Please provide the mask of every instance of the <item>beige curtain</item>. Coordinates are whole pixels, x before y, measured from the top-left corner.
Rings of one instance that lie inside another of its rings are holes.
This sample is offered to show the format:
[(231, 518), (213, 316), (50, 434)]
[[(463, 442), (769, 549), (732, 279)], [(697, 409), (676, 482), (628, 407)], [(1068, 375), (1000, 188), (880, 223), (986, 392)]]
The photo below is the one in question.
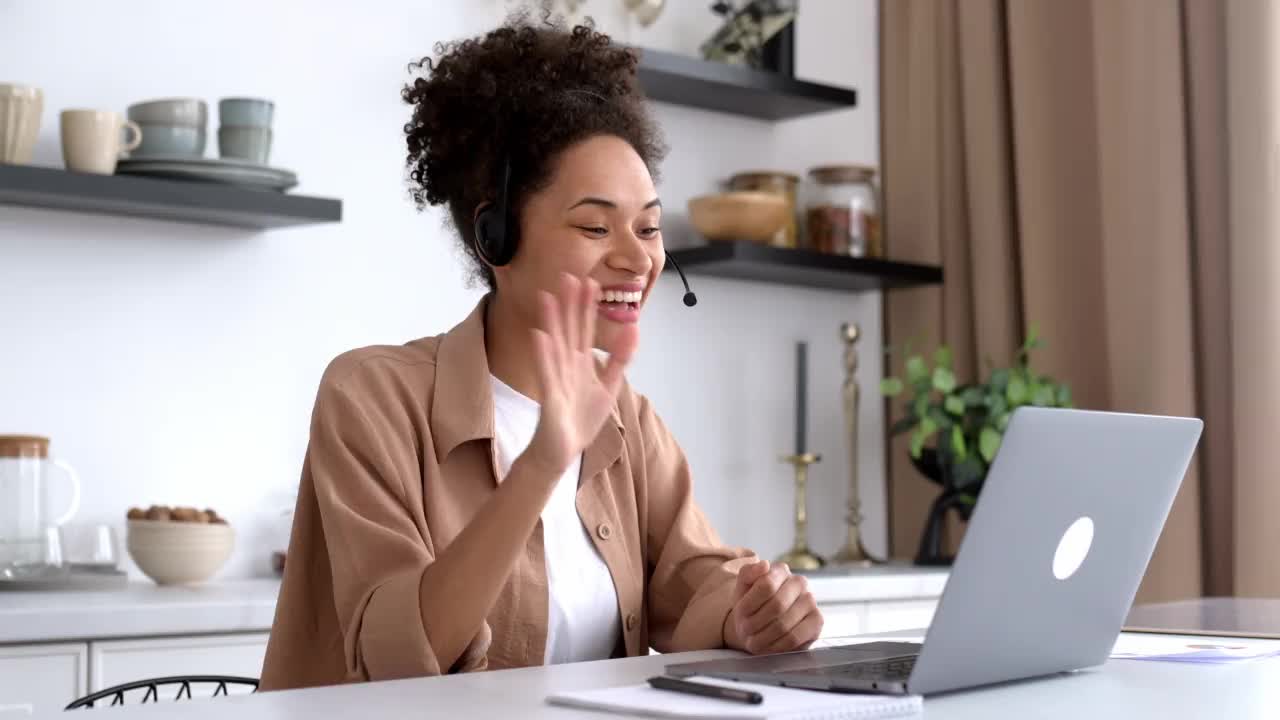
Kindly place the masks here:
[(1227, 478), (1232, 494), (1218, 504), (1220, 533), (1230, 539), (1230, 552), (1213, 559), (1229, 567), (1236, 594), (1280, 596), (1280, 561), (1275, 554), (1280, 545), (1280, 479), (1276, 479), (1276, 434), (1280, 427), (1280, 157), (1280, 4), (1270, 0), (1229, 0), (1225, 9), (1227, 88), (1226, 136), (1229, 140), (1227, 202), (1229, 247), (1218, 257), (1226, 257), (1227, 279), (1220, 288), (1230, 305), (1230, 356), (1221, 363), (1236, 381), (1230, 387), (1232, 427), (1223, 464), (1234, 473)]
[[(885, 305), (887, 343), (950, 343), (962, 378), (982, 366), (982, 358), (1008, 362), (1026, 326), (1035, 321), (1049, 344), (1033, 358), (1037, 367), (1071, 384), (1080, 407), (1205, 417), (1208, 427), (1197, 459), (1183, 484), (1138, 597), (1146, 601), (1232, 593), (1241, 585), (1239, 520), (1248, 488), (1239, 481), (1237, 378), (1244, 377), (1237, 346), (1241, 318), (1232, 314), (1232, 256), (1228, 241), (1224, 11), (1218, 2), (1190, 0), (890, 0), (881, 4), (882, 154), (886, 237), (892, 258), (942, 263), (947, 278), (943, 287), (890, 293)], [(914, 474), (900, 440), (890, 446), (891, 540), (895, 556), (912, 556), (935, 488)], [(1280, 363), (1280, 339), (1270, 350)]]

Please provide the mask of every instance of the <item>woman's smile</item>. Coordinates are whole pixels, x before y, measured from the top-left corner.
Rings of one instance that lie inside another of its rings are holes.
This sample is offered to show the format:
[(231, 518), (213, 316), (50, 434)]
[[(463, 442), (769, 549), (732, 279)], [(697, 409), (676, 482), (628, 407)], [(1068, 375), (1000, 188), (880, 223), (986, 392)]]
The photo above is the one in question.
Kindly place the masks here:
[(634, 324), (638, 321), (644, 298), (644, 287), (639, 283), (622, 284), (602, 286), (601, 298), (598, 304), (600, 316), (609, 321), (622, 324)]

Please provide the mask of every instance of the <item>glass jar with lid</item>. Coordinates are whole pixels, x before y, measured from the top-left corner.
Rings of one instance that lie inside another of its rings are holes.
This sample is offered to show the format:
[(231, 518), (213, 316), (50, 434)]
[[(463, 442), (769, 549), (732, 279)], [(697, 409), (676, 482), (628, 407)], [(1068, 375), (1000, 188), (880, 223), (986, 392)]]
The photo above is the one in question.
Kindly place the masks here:
[(874, 183), (876, 168), (856, 165), (835, 165), (812, 168), (808, 173), (813, 182), (807, 193), (805, 220), (807, 247), (822, 252), (860, 257), (883, 257), (880, 228), (880, 212), (877, 192)]
[(779, 171), (750, 171), (734, 174), (729, 181), (729, 190), (757, 191), (774, 193), (785, 198), (789, 205), (790, 218), (786, 225), (775, 233), (769, 244), (777, 247), (796, 248), (798, 243), (798, 215), (797, 192), (799, 177), (793, 174)]

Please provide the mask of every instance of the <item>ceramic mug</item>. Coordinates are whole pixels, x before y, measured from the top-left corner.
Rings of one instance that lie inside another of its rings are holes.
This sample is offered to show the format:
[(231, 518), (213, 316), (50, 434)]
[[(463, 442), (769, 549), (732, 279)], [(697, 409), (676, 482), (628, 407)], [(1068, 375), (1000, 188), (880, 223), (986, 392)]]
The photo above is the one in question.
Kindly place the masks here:
[(219, 150), (221, 157), (243, 160), (260, 165), (266, 165), (268, 161), (273, 133), (269, 128), (257, 127), (233, 127), (223, 126), (218, 129)]
[[(142, 131), (136, 123), (126, 120), (121, 114), (111, 111), (87, 110), (65, 110), (61, 114), (61, 136), (64, 161), (68, 169), (81, 172), (110, 175), (114, 173), (118, 159), (123, 152), (137, 148), (142, 140)], [(122, 142), (122, 129), (128, 129), (132, 135), (130, 140)]]
[(269, 100), (253, 98), (225, 98), (219, 101), (219, 118), (221, 126), (252, 127), (268, 128), (272, 126), (274, 107), (274, 103)]
[(0, 163), (15, 164), (26, 164), (30, 163), (37, 140), (43, 105), (43, 93), (39, 88), (0, 82)]

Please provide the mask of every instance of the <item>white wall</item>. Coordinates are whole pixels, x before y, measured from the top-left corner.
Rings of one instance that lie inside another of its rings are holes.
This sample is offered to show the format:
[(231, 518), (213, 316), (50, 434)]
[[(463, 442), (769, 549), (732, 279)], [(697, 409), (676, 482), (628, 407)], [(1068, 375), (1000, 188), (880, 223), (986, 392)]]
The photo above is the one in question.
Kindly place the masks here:
[[(480, 291), (468, 287), (440, 210), (417, 214), (404, 191), (402, 126), (408, 114), (398, 98), (407, 62), (429, 52), (436, 41), (483, 32), (514, 6), (500, 0), (351, 3), (223, 1), (216, 6), (146, 0), (107, 5), (89, 0), (13, 0), (0, 5), (0, 79), (42, 86), (47, 104), (35, 162), (60, 166), (57, 112), (72, 107), (115, 109), (152, 97), (254, 95), (277, 100), (273, 163), (298, 171), (301, 192), (344, 199), (343, 223), (262, 233), (0, 206), (0, 431), (49, 434), (56, 453), (78, 465), (87, 483), (80, 521), (120, 523), (127, 506), (157, 503), (214, 506), (241, 530), (238, 548), (225, 577), (265, 573), (273, 519), (296, 485), (315, 385), (327, 361), (344, 349), (372, 343), (397, 343), (447, 330), (471, 309)], [(647, 312), (632, 382), (651, 397), (691, 457), (699, 499), (726, 539), (774, 556), (790, 544), (790, 477), (776, 459), (793, 438), (793, 341), (811, 341), (811, 445), (826, 458), (814, 473), (811, 530), (816, 549), (831, 553), (840, 543), (848, 472), (840, 403), (840, 322), (857, 321), (867, 330), (860, 378), (871, 399), (863, 405), (862, 471), (872, 549), (884, 548), (883, 431), (874, 385), (881, 372), (879, 298), (695, 278), (699, 307), (684, 309), (676, 283), (667, 277)], [(735, 170), (772, 166), (799, 172), (818, 162), (877, 162), (875, 0), (806, 0), (798, 31), (798, 74), (858, 87), (863, 105), (856, 110), (776, 125), (669, 106), (657, 108), (672, 148), (661, 189), (666, 206), (676, 210)], [(645, 31), (630, 25), (618, 0), (588, 0), (583, 9), (624, 42), (692, 53), (717, 22), (702, 2), (674, 2), (655, 26)]]

